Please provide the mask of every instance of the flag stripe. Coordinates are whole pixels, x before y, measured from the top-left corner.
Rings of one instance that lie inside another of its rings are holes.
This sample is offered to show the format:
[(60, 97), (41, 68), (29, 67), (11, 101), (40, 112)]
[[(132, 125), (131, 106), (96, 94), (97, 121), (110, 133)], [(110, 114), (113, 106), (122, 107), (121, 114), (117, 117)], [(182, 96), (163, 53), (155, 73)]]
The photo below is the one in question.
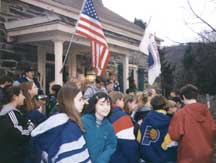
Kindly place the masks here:
[(84, 21), (88, 22), (88, 23), (93, 25), (98, 28), (102, 28), (102, 26), (100, 22), (86, 15), (82, 14), (81, 13), (79, 21), (80, 20)]
[[(108, 52), (107, 57), (104, 64), (104, 67), (107, 67), (110, 57), (110, 54), (108, 50), (107, 49)], [(102, 74), (105, 74), (105, 70), (107, 70), (103, 68), (102, 70)]]
[(94, 45), (94, 47), (91, 47), (94, 49), (92, 55), (95, 59), (95, 67), (98, 67), (99, 60), (100, 48), (100, 47), (96, 42), (92, 41), (92, 42)]
[(102, 52), (103, 56), (100, 56), (100, 68), (102, 68), (105, 62), (106, 58), (107, 58), (108, 50), (105, 46), (104, 48), (103, 46), (101, 54)]
[(101, 70), (102, 66), (102, 60), (104, 56), (105, 51), (105, 47), (101, 47), (100, 49), (100, 53), (101, 55), (99, 57), (99, 64), (98, 66)]
[(105, 46), (106, 44), (105, 40), (101, 39), (102, 38), (97, 37), (94, 35), (90, 33), (89, 32), (82, 29), (80, 29), (76, 31), (76, 33), (87, 38), (96, 42), (98, 42), (102, 45)]
[(77, 23), (82, 24), (88, 26), (92, 27), (91, 28), (100, 30), (101, 34), (103, 34), (103, 31), (101, 30), (102, 28), (101, 24), (98, 24), (94, 22), (92, 22), (89, 20), (83, 17), (80, 17), (80, 21)]
[(106, 57), (101, 58), (102, 62), (102, 65), (105, 65), (108, 57), (109, 57), (109, 50), (107, 48), (103, 48), (105, 49), (104, 56)]
[(84, 29), (85, 29), (85, 30), (90, 32), (91, 33), (96, 35), (97, 36), (102, 37), (100, 38), (105, 39), (104, 34), (103, 36), (103, 32), (102, 34), (101, 31), (97, 29), (94, 29), (94, 27), (91, 27), (86, 25), (82, 23), (83, 24), (79, 23), (78, 25), (78, 29), (81, 29), (79, 28)]

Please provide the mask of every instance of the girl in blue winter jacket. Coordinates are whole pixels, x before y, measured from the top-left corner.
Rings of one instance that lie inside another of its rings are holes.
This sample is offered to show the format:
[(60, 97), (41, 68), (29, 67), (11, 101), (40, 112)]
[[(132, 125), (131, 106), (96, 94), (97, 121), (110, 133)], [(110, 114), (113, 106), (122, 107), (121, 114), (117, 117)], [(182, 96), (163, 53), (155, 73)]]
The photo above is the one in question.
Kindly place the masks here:
[[(84, 131), (82, 123), (80, 119), (80, 114), (82, 111), (84, 105), (84, 101), (82, 93), (75, 83), (68, 82), (59, 91), (57, 99), (59, 104), (59, 109), (60, 113), (54, 115), (49, 118), (34, 129), (31, 134), (34, 147), (38, 150), (42, 152), (41, 156), (37, 158), (41, 163), (43, 159), (47, 163), (78, 163), (82, 162), (83, 163), (91, 163), (88, 150), (86, 146), (86, 143), (83, 137), (82, 132)], [(34, 161), (36, 160), (31, 160), (31, 163)]]
[(81, 118), (84, 126), (85, 131), (84, 135), (87, 145), (88, 150), (89, 148), (90, 157), (93, 163), (109, 163), (110, 159), (112, 155), (115, 151), (117, 143), (117, 140), (115, 136), (114, 130), (111, 124), (106, 117), (107, 117), (110, 112), (111, 108), (111, 99), (106, 93), (100, 92), (98, 93), (97, 93), (90, 99), (88, 108), (87, 113), (89, 114), (86, 114)]

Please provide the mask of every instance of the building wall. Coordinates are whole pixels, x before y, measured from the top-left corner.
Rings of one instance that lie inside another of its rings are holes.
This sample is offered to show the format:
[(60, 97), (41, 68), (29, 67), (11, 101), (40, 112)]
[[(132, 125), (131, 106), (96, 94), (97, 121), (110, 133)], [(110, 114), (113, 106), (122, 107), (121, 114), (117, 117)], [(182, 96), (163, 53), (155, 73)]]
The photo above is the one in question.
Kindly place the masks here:
[(31, 18), (37, 16), (44, 16), (49, 13), (36, 7), (25, 4), (18, 1), (1, 0), (0, 25), (0, 75), (6, 74), (11, 75), (19, 75), (22, 71), (24, 67), (25, 66), (30, 65), (36, 69), (37, 67), (37, 47), (29, 45), (19, 44), (16, 43), (16, 39), (11, 42), (7, 42), (7, 32), (4, 26), (4, 22), (9, 22), (11, 21), (24, 19)]

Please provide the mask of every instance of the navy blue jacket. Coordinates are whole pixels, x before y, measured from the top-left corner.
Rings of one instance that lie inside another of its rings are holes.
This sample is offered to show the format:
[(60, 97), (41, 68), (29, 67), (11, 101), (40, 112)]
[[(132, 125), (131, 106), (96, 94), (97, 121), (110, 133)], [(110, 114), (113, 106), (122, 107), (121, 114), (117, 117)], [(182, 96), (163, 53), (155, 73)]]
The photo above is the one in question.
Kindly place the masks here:
[(142, 136), (140, 144), (140, 150), (141, 156), (146, 162), (151, 163), (163, 163), (172, 162), (176, 161), (177, 150), (177, 146), (173, 146), (167, 149), (168, 150), (163, 150), (161, 146), (164, 141), (164, 138), (167, 134), (169, 125), (171, 118), (171, 117), (162, 113), (153, 110), (148, 113), (143, 122), (141, 125), (141, 136)]
[(30, 120), (31, 120), (32, 123), (36, 126), (37, 126), (41, 123), (46, 120), (46, 116), (39, 111), (38, 109), (34, 109), (32, 112), (28, 113), (27, 112), (26, 118)]
[[(49, 118), (33, 130), (31, 134), (32, 138), (32, 141), (34, 148), (43, 152), (43, 157), (34, 158), (40, 161), (40, 159), (46, 160), (48, 163), (59, 162), (63, 163), (64, 162), (74, 162), (91, 163), (91, 162), (84, 138), (83, 139), (82, 133), (78, 125), (73, 121), (65, 114), (61, 113), (54, 115)], [(39, 153), (38, 151), (37, 154)], [(33, 159), (32, 162), (34, 161)]]

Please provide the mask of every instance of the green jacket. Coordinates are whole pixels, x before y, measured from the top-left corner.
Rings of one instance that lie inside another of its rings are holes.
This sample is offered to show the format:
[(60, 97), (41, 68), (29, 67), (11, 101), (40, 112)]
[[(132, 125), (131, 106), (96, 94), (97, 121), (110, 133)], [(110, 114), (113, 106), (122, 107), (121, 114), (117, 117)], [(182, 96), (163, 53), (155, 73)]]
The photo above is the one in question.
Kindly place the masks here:
[(96, 125), (96, 119), (95, 115), (91, 114), (87, 114), (81, 117), (84, 127), (85, 131), (84, 135), (90, 155), (91, 159), (93, 163), (109, 163), (109, 161), (113, 153), (115, 152), (117, 144), (117, 139), (113, 128), (109, 121), (105, 118), (102, 123), (98, 128)]

